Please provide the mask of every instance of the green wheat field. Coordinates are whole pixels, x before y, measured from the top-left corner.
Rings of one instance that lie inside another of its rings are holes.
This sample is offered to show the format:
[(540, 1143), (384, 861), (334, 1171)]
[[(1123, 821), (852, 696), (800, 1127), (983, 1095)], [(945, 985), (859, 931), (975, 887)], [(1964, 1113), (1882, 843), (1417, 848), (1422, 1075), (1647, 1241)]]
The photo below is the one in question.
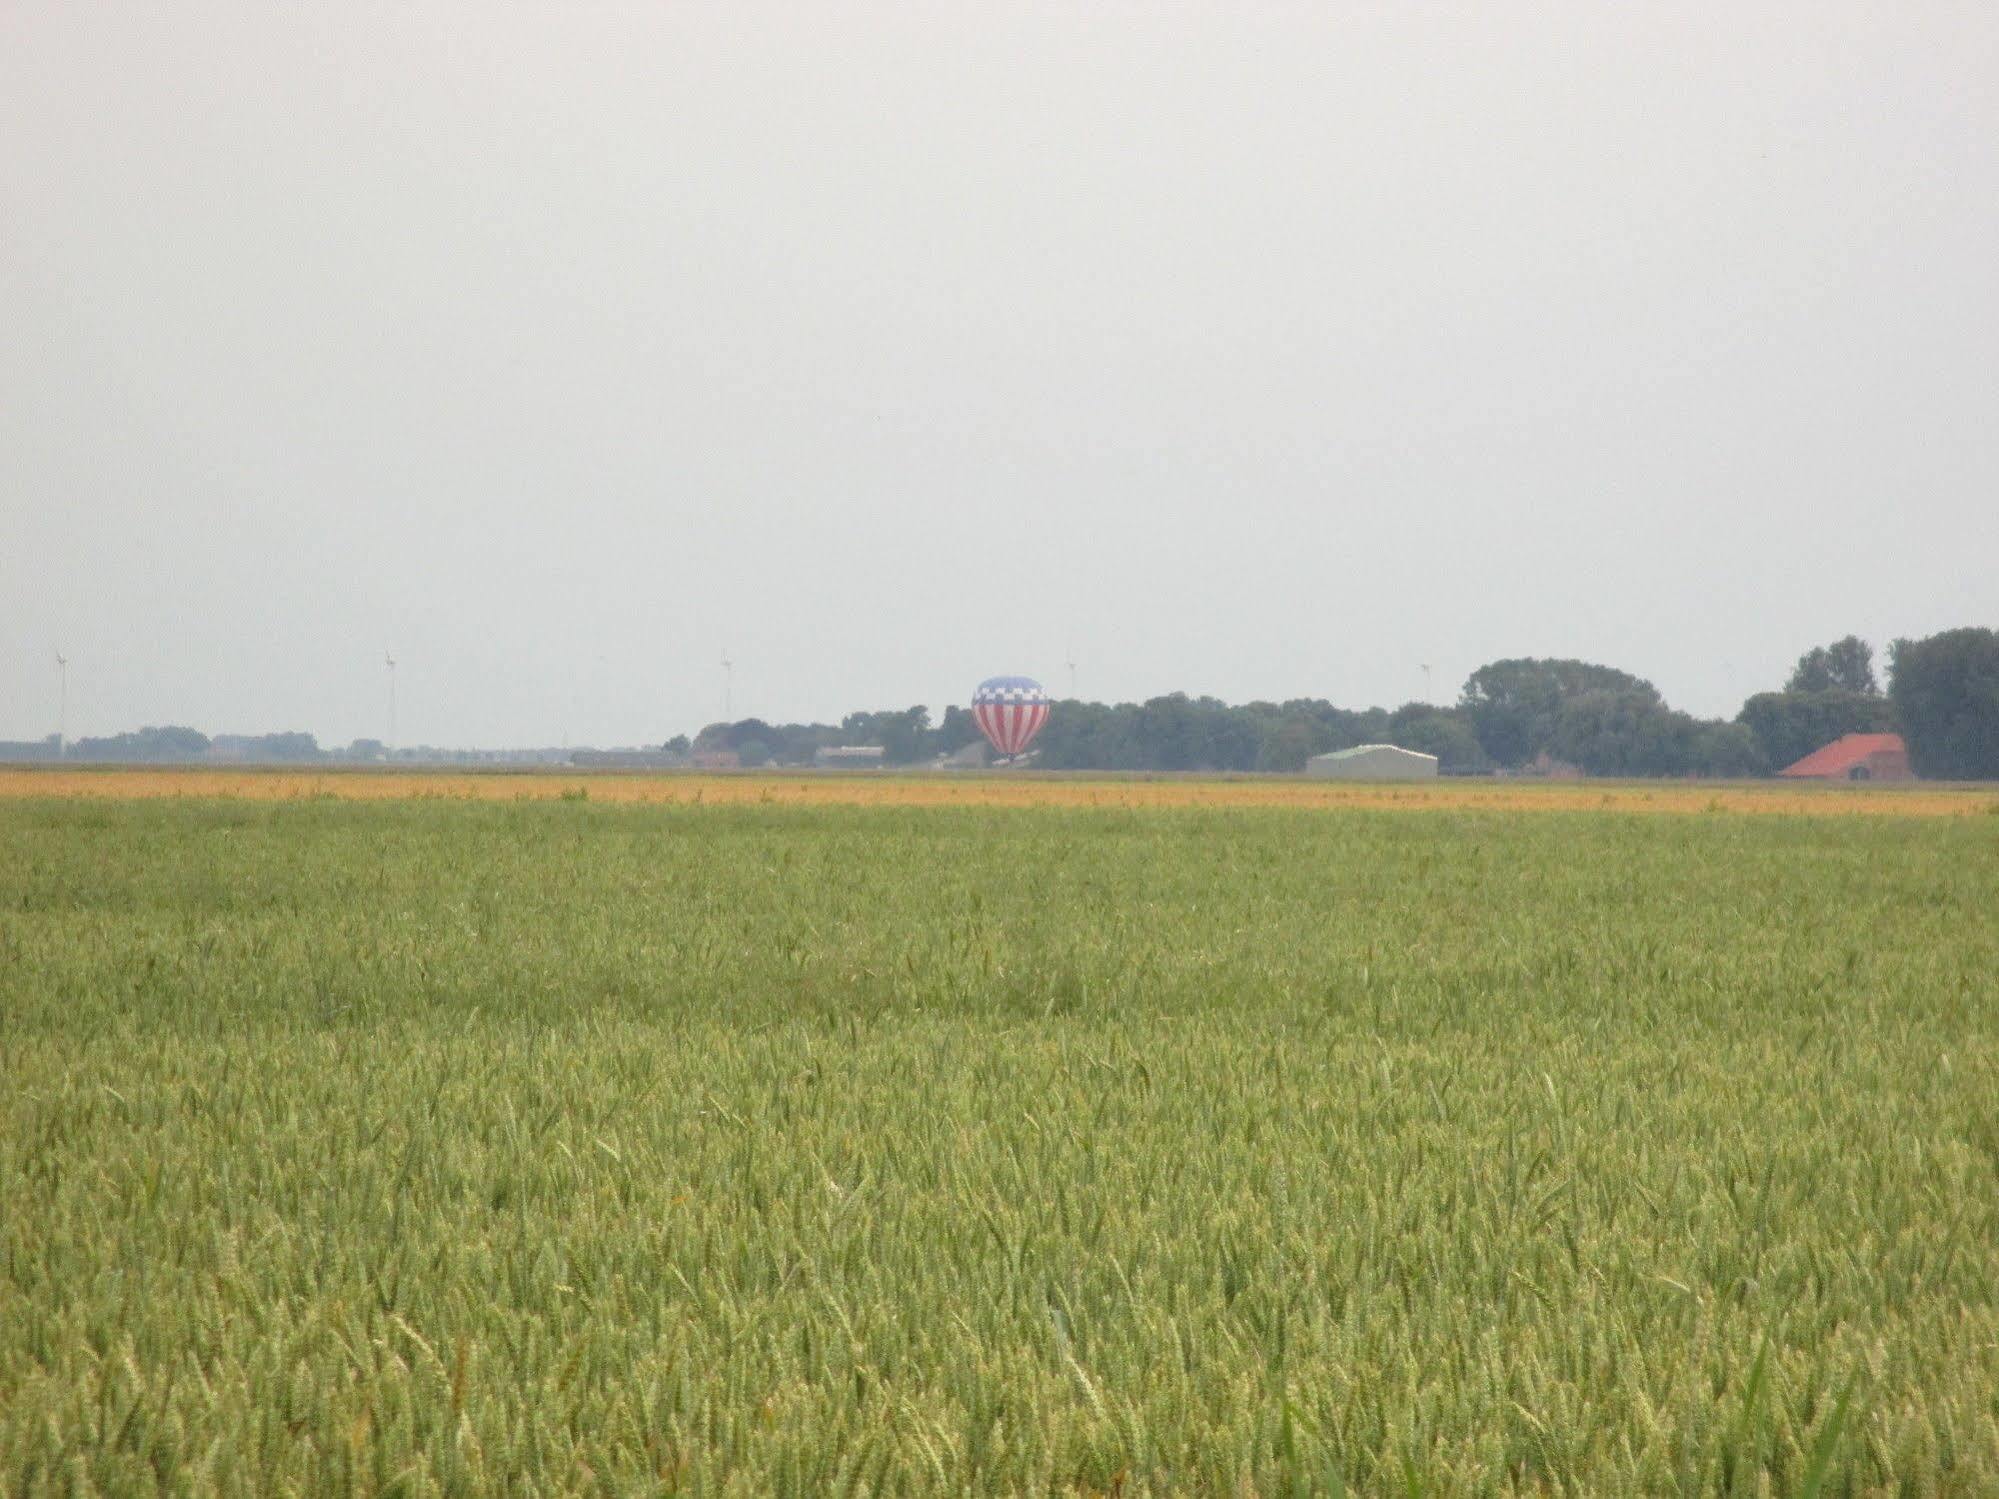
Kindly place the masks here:
[(620, 807), (583, 803), (28, 801), (0, 803), (0, 1494), (105, 1493), (1999, 1494), (1999, 821), (1570, 812)]

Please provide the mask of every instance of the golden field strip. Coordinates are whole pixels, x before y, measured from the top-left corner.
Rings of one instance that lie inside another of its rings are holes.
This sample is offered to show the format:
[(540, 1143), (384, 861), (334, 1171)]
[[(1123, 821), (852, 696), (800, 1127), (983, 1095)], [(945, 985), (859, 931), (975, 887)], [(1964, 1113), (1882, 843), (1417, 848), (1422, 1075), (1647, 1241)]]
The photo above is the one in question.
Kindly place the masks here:
[(593, 802), (652, 804), (941, 807), (1390, 809), (1464, 811), (1607, 811), (1668, 814), (1725, 813), (1821, 816), (1944, 817), (1999, 813), (1999, 791), (1989, 786), (1801, 786), (1773, 783), (1439, 781), (1431, 783), (1344, 783), (1277, 777), (1133, 777), (881, 774), (508, 771), (237, 770), (178, 768), (0, 769), (0, 799), (30, 798), (300, 800), (304, 799), (513, 801), (585, 796)]

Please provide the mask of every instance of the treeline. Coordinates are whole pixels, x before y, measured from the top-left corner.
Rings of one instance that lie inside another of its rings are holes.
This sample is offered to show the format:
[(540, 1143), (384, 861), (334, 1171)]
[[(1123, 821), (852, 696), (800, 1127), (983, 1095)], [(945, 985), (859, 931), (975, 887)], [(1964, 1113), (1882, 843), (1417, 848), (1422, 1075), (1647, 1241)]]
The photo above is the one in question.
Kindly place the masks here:
[(300, 732), (210, 736), (193, 728), (179, 725), (149, 726), (111, 736), (77, 738), (64, 745), (53, 734), (40, 741), (0, 742), (0, 759), (23, 761), (64, 759), (76, 761), (114, 763), (185, 763), (210, 759), (265, 763), (298, 763), (329, 759), (312, 734)]
[(54, 734), (37, 741), (0, 742), (0, 760), (21, 761), (64, 760), (107, 763), (178, 764), (207, 761), (278, 764), (381, 759), (387, 754), (379, 741), (364, 739), (344, 748), (323, 750), (312, 733), (290, 731), (251, 735), (224, 734), (211, 737), (199, 730), (181, 725), (161, 725), (109, 736), (76, 738), (63, 745)]
[(717, 752), (732, 754), (743, 767), (770, 765), (809, 766), (819, 750), (852, 746), (880, 746), (886, 763), (901, 765), (921, 763), (956, 752), (983, 739), (969, 709), (955, 705), (947, 708), (941, 723), (933, 726), (927, 707), (850, 713), (837, 725), (817, 723), (772, 724), (757, 718), (708, 725), (692, 740), (680, 735), (660, 746), (664, 751), (697, 756)]
[[(1312, 698), (1230, 705), (1213, 698), (1171, 694), (1135, 704), (1059, 700), (1035, 745), (1036, 763), (1048, 768), (1084, 770), (1297, 772), (1312, 755), (1372, 742), (1390, 742), (1435, 755), (1446, 774), (1574, 769), (1590, 775), (1743, 777), (1773, 773), (1847, 733), (1895, 731), (1904, 735), (1917, 774), (1940, 779), (1999, 779), (1999, 631), (1959, 629), (1890, 646), (1888, 688), (1876, 678), (1872, 647), (1852, 636), (1805, 653), (1781, 688), (1753, 695), (1733, 719), (1702, 719), (1670, 707), (1651, 683), (1613, 667), (1576, 660), (1521, 658), (1491, 662), (1469, 675), (1455, 704), (1353, 710)], [(928, 763), (975, 745), (981, 737), (969, 709), (952, 705), (936, 723), (925, 707), (850, 713), (838, 724), (768, 722), (755, 718), (708, 725), (692, 740), (680, 735), (659, 748), (673, 756), (724, 755), (743, 766), (809, 765), (821, 748), (874, 745), (892, 766)], [(191, 727), (161, 726), (103, 738), (0, 743), (0, 759), (143, 763), (230, 762), (291, 764), (332, 761), (536, 762), (555, 757), (555, 751), (490, 752), (387, 748), (373, 739), (326, 751), (306, 732), (208, 737)]]
[(110, 736), (78, 738), (64, 745), (55, 734), (35, 741), (0, 741), (0, 763), (45, 762), (124, 764), (364, 765), (389, 763), (415, 765), (555, 765), (569, 762), (571, 751), (555, 747), (503, 750), (482, 750), (420, 745), (390, 747), (375, 738), (359, 738), (346, 745), (322, 747), (313, 734), (293, 730), (256, 735), (226, 734), (211, 736), (185, 725), (162, 725)]
[[(1883, 692), (1868, 643), (1852, 636), (1806, 653), (1781, 688), (1752, 696), (1733, 719), (1703, 719), (1670, 707), (1653, 684), (1617, 668), (1575, 660), (1520, 658), (1492, 662), (1470, 674), (1456, 704), (1353, 710), (1312, 698), (1230, 705), (1213, 698), (1174, 694), (1132, 704), (1059, 700), (1035, 745), (1036, 763), (1054, 769), (1296, 772), (1314, 755), (1370, 742), (1390, 742), (1436, 755), (1448, 775), (1530, 770), (1630, 777), (1745, 777), (1773, 773), (1849, 732), (1903, 732), (1918, 774), (1941, 778), (1999, 778), (1999, 631), (1964, 629), (1890, 647), (1891, 685)], [(967, 709), (952, 706), (934, 726), (925, 707), (848, 715), (840, 724), (772, 724), (755, 719), (709, 725), (697, 738), (668, 741), (668, 751), (730, 751), (745, 766), (809, 764), (820, 747), (878, 744), (889, 764), (918, 764), (951, 754), (980, 737)]]
[[(1612, 669), (1582, 663), (1522, 661), (1485, 668), (1520, 677), (1577, 671), (1636, 684), (1551, 702), (1516, 725), (1518, 691), (1496, 698), (1481, 711), (1419, 703), (1355, 710), (1310, 698), (1231, 705), (1216, 698), (1171, 694), (1132, 704), (1058, 700), (1034, 746), (1035, 763), (1049, 769), (1145, 771), (1297, 772), (1314, 755), (1365, 743), (1390, 742), (1436, 755), (1447, 774), (1475, 774), (1542, 761), (1551, 767), (1569, 763), (1603, 774), (1755, 774), (1761, 763), (1751, 732), (1735, 724), (1704, 724), (1664, 708), (1655, 690)], [(948, 756), (980, 737), (968, 711), (953, 706), (935, 727), (925, 707), (850, 715), (838, 726), (810, 723), (772, 724), (756, 719), (710, 725), (693, 740), (668, 741), (667, 751), (730, 752), (745, 766), (810, 764), (819, 748), (877, 744), (887, 764), (910, 766)]]

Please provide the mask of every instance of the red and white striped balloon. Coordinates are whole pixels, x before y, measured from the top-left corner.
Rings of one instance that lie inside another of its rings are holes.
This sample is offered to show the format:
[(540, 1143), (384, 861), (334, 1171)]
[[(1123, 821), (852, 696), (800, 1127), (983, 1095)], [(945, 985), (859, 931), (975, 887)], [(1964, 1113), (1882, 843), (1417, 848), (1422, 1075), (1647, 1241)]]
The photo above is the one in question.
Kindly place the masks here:
[(975, 721), (999, 755), (1010, 758), (1025, 751), (1047, 720), (1051, 708), (1040, 683), (1026, 677), (1005, 676), (990, 678), (979, 684), (973, 696), (972, 710)]

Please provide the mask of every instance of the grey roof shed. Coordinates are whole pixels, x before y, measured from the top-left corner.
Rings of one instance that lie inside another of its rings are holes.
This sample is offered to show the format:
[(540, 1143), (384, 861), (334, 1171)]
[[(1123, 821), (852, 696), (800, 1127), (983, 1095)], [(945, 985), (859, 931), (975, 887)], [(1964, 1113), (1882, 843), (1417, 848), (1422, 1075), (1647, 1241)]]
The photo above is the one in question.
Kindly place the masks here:
[(1411, 780), (1435, 778), (1438, 772), (1437, 756), (1384, 744), (1359, 746), (1313, 757), (1306, 763), (1305, 772), (1309, 777), (1362, 780)]

